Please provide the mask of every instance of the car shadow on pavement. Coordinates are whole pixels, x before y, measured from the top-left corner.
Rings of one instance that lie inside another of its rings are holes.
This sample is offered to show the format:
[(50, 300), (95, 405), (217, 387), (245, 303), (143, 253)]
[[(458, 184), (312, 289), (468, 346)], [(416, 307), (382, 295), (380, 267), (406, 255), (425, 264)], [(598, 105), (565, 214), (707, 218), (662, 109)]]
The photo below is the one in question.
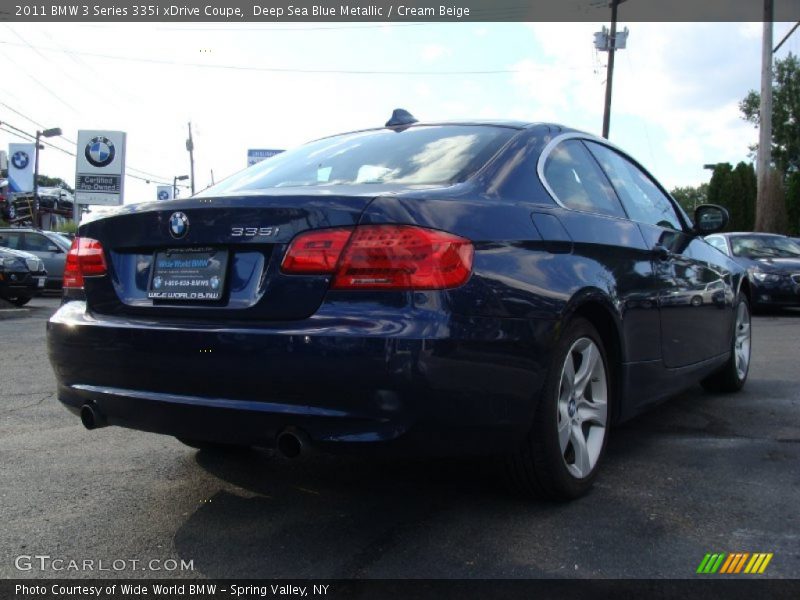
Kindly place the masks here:
[[(552, 509), (552, 505), (532, 503), (513, 493), (506, 485), (494, 460), (446, 459), (371, 458), (314, 454), (289, 461), (265, 449), (225, 454), (201, 451), (196, 454), (197, 464), (208, 473), (232, 485), (212, 495), (175, 533), (175, 547), (184, 559), (192, 559), (205, 576), (251, 578), (276, 576), (346, 578), (381, 576), (380, 562), (386, 552), (392, 551), (394, 567), (386, 576), (397, 575), (398, 559), (414, 563), (413, 548), (428, 544), (451, 515), (498, 509), (509, 514)], [(477, 529), (465, 543), (473, 545), (482, 534)]]

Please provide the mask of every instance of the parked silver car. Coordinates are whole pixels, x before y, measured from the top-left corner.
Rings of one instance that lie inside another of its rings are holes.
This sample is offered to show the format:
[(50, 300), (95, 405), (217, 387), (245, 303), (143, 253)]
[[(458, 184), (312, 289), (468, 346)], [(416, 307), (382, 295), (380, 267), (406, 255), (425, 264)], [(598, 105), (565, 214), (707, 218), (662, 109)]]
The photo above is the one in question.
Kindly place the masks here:
[(62, 285), (64, 267), (67, 253), (71, 245), (71, 241), (64, 236), (55, 232), (29, 228), (0, 228), (0, 247), (4, 247), (27, 252), (35, 255), (43, 262), (47, 273), (46, 289), (60, 289)]

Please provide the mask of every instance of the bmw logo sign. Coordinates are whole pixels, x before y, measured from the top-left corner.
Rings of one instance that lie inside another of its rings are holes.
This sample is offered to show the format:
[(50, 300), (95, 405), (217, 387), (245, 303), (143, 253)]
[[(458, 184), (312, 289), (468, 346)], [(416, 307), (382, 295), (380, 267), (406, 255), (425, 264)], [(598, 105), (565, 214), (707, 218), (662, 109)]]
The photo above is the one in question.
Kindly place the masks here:
[(11, 161), (13, 165), (16, 169), (21, 170), (25, 169), (28, 165), (30, 161), (29, 155), (25, 152), (20, 150), (15, 152), (12, 156)]
[(165, 200), (169, 199), (169, 194), (166, 190), (163, 190), (159, 191), (157, 196), (159, 200)]
[(107, 138), (102, 136), (96, 136), (89, 141), (85, 148), (85, 157), (88, 162), (95, 167), (104, 167), (108, 165), (114, 160), (115, 154), (115, 148), (113, 142)]
[(186, 215), (181, 212), (174, 212), (169, 219), (169, 231), (172, 236), (177, 239), (185, 236), (189, 229), (189, 221)]

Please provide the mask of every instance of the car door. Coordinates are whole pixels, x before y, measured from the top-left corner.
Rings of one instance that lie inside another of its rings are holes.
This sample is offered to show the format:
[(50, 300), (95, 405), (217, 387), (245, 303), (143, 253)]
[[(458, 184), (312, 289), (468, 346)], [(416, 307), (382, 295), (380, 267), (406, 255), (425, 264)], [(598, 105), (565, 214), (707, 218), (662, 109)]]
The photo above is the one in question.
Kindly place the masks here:
[(720, 267), (713, 259), (714, 250), (702, 239), (693, 234), (669, 197), (641, 167), (615, 149), (595, 141), (587, 141), (586, 144), (610, 179), (629, 217), (637, 223), (646, 242), (653, 252), (653, 269), (659, 285), (659, 316), (661, 328), (661, 347), (662, 359), (666, 367), (675, 368), (697, 363), (722, 354), (729, 349), (732, 305), (706, 302), (704, 294), (709, 283), (722, 282), (727, 300), (732, 298), (731, 274)]
[(628, 219), (615, 191), (595, 160), (579, 138), (569, 137), (555, 143), (552, 148), (543, 152), (540, 178), (550, 193), (562, 208), (549, 214), (533, 213), (534, 223), (545, 239), (556, 239), (546, 230), (562, 228), (572, 243), (568, 250), (581, 259), (577, 269), (580, 275), (591, 275), (588, 280), (606, 282), (602, 285), (618, 305), (623, 317), (621, 325), (626, 349), (626, 361), (633, 362), (657, 360), (660, 356), (658, 312), (657, 308), (658, 292), (652, 272), (651, 253), (636, 224)]
[(43, 234), (34, 232), (25, 232), (23, 237), (21, 249), (37, 256), (43, 261), (47, 274), (47, 278), (51, 285), (55, 282), (60, 282), (63, 278), (63, 273), (65, 261), (65, 254), (58, 245)]

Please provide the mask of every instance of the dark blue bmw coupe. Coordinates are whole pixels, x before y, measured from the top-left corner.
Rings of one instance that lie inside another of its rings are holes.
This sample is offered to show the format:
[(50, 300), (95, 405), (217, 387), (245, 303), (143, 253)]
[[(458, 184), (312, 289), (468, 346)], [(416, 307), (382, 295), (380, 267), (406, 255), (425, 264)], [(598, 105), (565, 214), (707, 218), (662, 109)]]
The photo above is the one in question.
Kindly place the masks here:
[(418, 123), (402, 117), (384, 127), (326, 138), (266, 160), (189, 199), (126, 206), (119, 213), (82, 225), (69, 253), (64, 278), (64, 304), (48, 323), (49, 356), (58, 379), (58, 398), (91, 429), (110, 424), (173, 435), (195, 448), (231, 445), (275, 447), (284, 456), (296, 456), (308, 445), (326, 450), (389, 451), (435, 454), (491, 454), (505, 457), (513, 481), (527, 494), (556, 499), (574, 498), (588, 490), (596, 476), (612, 425), (699, 381), (707, 388), (730, 392), (743, 387), (750, 362), (749, 287), (743, 270), (701, 237), (725, 227), (728, 214), (718, 206), (699, 206), (692, 222), (643, 166), (607, 141), (556, 125), (509, 122)]

